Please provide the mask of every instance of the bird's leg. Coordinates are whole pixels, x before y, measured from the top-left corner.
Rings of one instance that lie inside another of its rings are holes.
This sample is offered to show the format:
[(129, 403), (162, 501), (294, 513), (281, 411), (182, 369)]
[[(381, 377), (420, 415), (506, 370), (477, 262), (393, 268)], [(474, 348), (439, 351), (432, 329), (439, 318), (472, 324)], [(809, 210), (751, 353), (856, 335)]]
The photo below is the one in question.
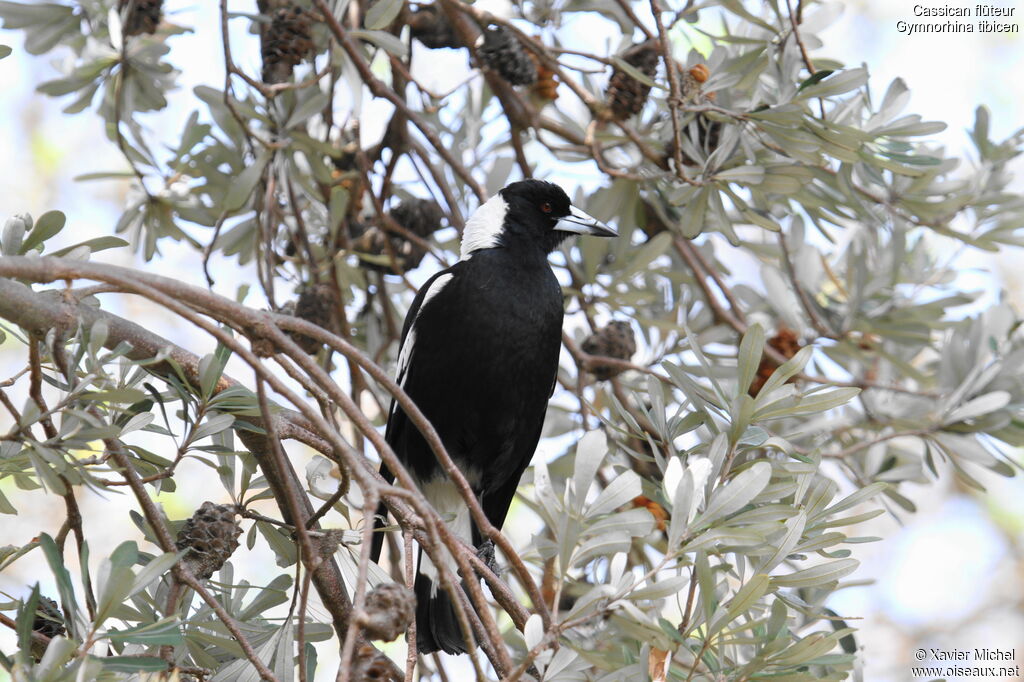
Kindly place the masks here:
[(477, 547), (477, 555), (496, 576), (499, 572), (496, 560), (494, 542), (488, 538)]

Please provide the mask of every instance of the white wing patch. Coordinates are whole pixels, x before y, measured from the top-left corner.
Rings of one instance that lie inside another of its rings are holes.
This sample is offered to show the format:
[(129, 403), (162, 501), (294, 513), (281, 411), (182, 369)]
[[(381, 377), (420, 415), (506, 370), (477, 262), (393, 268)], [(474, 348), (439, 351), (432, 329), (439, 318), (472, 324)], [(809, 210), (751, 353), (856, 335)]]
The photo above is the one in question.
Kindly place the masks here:
[(476, 210), (467, 221), (462, 235), (460, 259), (465, 260), (471, 257), (472, 253), (478, 250), (493, 248), (499, 245), (508, 205), (499, 193), (495, 195)]
[(416, 328), (416, 320), (430, 300), (437, 295), (455, 275), (448, 273), (436, 278), (430, 285), (410, 326), (409, 331), (399, 353), (397, 375), (397, 383), (404, 388), (404, 382), (415, 344)]

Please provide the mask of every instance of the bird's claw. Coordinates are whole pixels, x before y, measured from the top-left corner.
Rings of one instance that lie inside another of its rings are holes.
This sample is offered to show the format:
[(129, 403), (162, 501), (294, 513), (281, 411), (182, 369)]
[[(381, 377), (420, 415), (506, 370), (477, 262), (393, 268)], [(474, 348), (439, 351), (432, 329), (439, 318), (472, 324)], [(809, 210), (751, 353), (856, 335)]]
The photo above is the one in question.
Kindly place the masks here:
[(491, 572), (497, 575), (499, 571), (496, 560), (494, 544), (492, 540), (488, 539), (479, 545), (477, 551), (477, 555), (480, 560), (484, 562)]

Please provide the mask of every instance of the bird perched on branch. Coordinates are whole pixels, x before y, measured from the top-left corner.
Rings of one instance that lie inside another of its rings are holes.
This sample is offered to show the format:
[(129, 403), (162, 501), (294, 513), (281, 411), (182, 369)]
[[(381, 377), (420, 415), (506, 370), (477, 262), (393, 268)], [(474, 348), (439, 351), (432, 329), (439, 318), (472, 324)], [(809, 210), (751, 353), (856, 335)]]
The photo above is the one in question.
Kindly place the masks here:
[[(554, 390), (561, 339), (563, 308), (561, 288), (547, 261), (548, 254), (573, 234), (613, 237), (617, 233), (573, 206), (562, 188), (546, 181), (526, 180), (510, 184), (476, 210), (467, 222), (462, 238), (460, 261), (430, 278), (420, 289), (407, 314), (402, 332), (397, 380), (436, 429), (446, 449), (468, 481), (490, 523), (501, 528), (521, 476), (531, 460), (539, 439), (548, 401)], [(481, 557), (493, 564), (493, 546), (471, 520), (469, 509), (420, 432), (400, 406), (392, 402), (385, 437), (430, 502), (457, 535), (479, 549)], [(449, 594), (441, 589), (437, 569), (421, 549), (415, 585), (417, 600), (417, 642), (420, 653), (443, 651), (454, 654), (467, 652), (467, 644), (456, 617)], [(375, 534), (372, 557), (378, 559), (383, 535)], [(385, 467), (381, 473), (391, 482), (395, 477)], [(456, 570), (455, 562), (449, 557), (449, 569)]]

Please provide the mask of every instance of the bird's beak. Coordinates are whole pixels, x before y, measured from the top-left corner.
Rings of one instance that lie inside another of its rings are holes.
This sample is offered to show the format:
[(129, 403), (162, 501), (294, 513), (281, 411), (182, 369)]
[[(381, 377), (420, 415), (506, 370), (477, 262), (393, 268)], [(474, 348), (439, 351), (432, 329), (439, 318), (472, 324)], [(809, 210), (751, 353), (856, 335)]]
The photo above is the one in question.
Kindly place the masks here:
[(556, 229), (560, 231), (585, 235), (589, 235), (605, 237), (617, 237), (618, 233), (591, 216), (574, 206), (570, 206), (570, 215), (561, 218), (558, 223)]

